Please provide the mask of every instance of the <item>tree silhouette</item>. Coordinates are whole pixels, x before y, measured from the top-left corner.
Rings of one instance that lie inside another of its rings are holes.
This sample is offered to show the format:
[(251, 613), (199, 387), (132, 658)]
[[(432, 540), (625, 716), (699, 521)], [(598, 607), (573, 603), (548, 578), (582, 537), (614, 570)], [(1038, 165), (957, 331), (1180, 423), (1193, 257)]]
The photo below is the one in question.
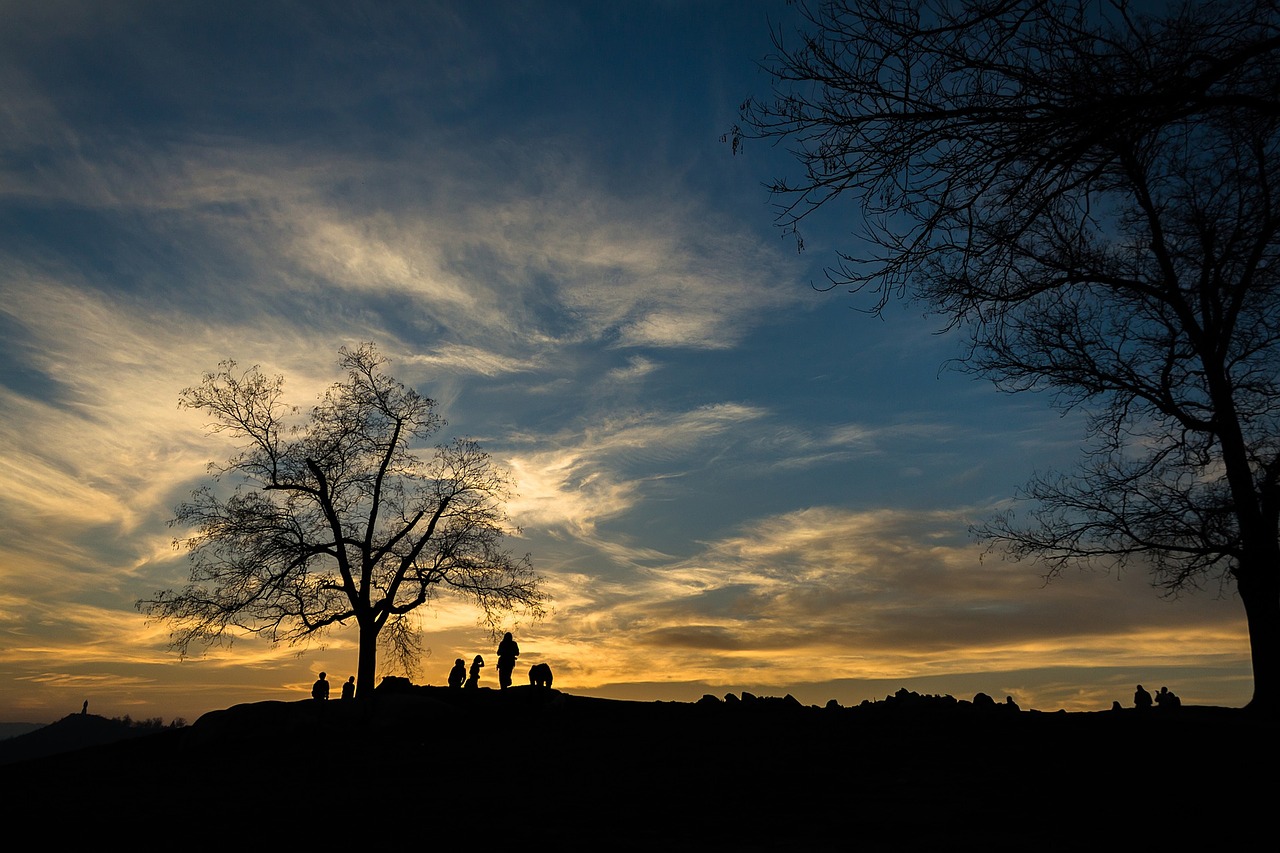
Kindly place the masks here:
[(541, 616), (544, 595), (527, 557), (516, 559), (501, 547), (508, 523), (502, 508), (510, 483), (474, 441), (462, 439), (437, 446), (429, 460), (418, 458), (410, 445), (430, 438), (444, 425), (433, 402), (381, 372), (387, 361), (367, 344), (338, 352), (347, 380), (333, 385), (305, 418), (282, 402), (283, 377), (267, 378), (256, 366), (241, 374), (232, 360), (180, 395), (180, 405), (209, 413), (212, 433), (228, 433), (242, 448), (226, 464), (209, 466), (215, 480), (235, 479), (234, 491), (205, 484), (177, 509), (173, 524), (193, 528), (194, 534), (178, 542), (189, 548), (192, 566), (189, 586), (137, 602), (146, 615), (174, 624), (171, 645), (185, 655), (191, 645), (231, 640), (240, 630), (295, 644), (353, 618), (359, 633), (357, 698), (372, 696), (379, 642), (387, 646), (403, 668), (410, 668), (420, 652), (419, 633), (407, 615), (430, 602), (438, 591), (452, 591), (475, 601), (494, 636), (502, 614), (517, 611)]
[(1058, 406), (1087, 411), (1089, 438), (1079, 470), (1035, 475), (1021, 495), (1033, 507), (1024, 519), (1006, 512), (976, 530), (1014, 558), (1040, 560), (1052, 577), (1068, 566), (1144, 561), (1158, 585), (1173, 594), (1215, 581), (1237, 589), (1248, 621), (1254, 676), (1253, 708), (1280, 708), (1280, 313), (1276, 252), (1280, 210), (1280, 11), (1274, 1), (1182, 3), (1151, 16), (1122, 0), (937, 0), (857, 0), (802, 7), (804, 32), (774, 35), (772, 100), (748, 100), (730, 137), (736, 150), (749, 138), (785, 139), (804, 168), (802, 178), (773, 183), (780, 224), (794, 232), (805, 218), (837, 198), (856, 199), (865, 215), (857, 252), (844, 253), (828, 273), (831, 284), (868, 297), (873, 312), (898, 299), (917, 300), (971, 339), (961, 363), (1009, 391), (1048, 390)]

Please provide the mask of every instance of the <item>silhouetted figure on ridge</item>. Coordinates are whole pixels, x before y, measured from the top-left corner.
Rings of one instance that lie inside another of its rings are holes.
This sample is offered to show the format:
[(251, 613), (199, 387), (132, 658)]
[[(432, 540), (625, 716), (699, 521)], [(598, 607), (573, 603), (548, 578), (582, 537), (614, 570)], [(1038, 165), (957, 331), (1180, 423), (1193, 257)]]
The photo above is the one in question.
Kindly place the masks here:
[(519, 646), (508, 631), (504, 636), (497, 649), (498, 663), (498, 669), (500, 688), (504, 690), (511, 685), (513, 672), (516, 660), (519, 654)]
[(450, 688), (461, 688), (465, 682), (467, 674), (465, 664), (463, 659), (459, 658), (455, 660), (455, 664), (448, 676), (448, 684)]
[(553, 677), (551, 669), (547, 663), (538, 663), (531, 666), (529, 673), (529, 679), (531, 686), (538, 687), (544, 687), (548, 689), (552, 688)]
[(320, 700), (327, 700), (329, 697), (329, 685), (325, 672), (320, 672), (317, 680), (313, 685), (311, 694), (313, 699)]
[(1163, 709), (1171, 709), (1180, 707), (1181, 703), (1180, 699), (1163, 685), (1155, 696), (1154, 700), (1158, 708)]
[(465, 684), (465, 688), (478, 688), (478, 684), (481, 670), (485, 665), (482, 656), (476, 654), (470, 669), (470, 675)]
[(87, 715), (88, 701), (89, 700), (85, 700), (82, 707), (81, 715)]
[(342, 700), (353, 699), (355, 694), (355, 677), (351, 676), (342, 686), (341, 696)]
[(1136, 688), (1134, 696), (1134, 704), (1137, 709), (1142, 710), (1146, 710), (1152, 708), (1153, 700), (1151, 694), (1139, 684)]

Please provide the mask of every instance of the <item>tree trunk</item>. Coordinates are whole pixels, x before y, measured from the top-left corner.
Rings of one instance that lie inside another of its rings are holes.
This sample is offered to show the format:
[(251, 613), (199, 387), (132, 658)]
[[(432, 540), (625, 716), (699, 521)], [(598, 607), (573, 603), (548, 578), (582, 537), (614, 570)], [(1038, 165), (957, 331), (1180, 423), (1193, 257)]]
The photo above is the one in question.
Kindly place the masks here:
[(375, 686), (378, 627), (371, 617), (368, 625), (361, 621), (359, 628), (358, 663), (356, 683), (356, 699), (371, 700)]
[(1245, 609), (1254, 679), (1254, 694), (1246, 708), (1267, 716), (1276, 716), (1280, 711), (1280, 543), (1268, 489), (1260, 489), (1256, 479), (1250, 451), (1226, 366), (1220, 358), (1207, 356), (1202, 359), (1213, 405), (1217, 436), (1222, 448), (1221, 457), (1231, 493), (1241, 552), (1236, 571), (1236, 585)]
[(1254, 680), (1254, 694), (1246, 708), (1268, 716), (1280, 716), (1280, 583), (1277, 579), (1280, 563), (1251, 560), (1247, 566), (1243, 560), (1237, 572), (1237, 588), (1246, 612)]

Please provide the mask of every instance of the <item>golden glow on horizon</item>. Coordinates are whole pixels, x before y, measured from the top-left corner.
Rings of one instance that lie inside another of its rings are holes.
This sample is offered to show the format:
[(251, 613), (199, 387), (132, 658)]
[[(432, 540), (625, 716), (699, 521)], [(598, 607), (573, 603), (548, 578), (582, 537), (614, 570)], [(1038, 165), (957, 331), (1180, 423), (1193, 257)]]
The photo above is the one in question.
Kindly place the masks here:
[[(1191, 623), (1154, 599), (1143, 605), (1157, 622), (1119, 633), (1105, 614), (1093, 630), (1075, 630), (1048, 637), (1036, 619), (1022, 625), (1012, 602), (1025, 599), (1030, 578), (1016, 566), (979, 567), (973, 544), (910, 533), (952, 520), (951, 515), (811, 509), (754, 524), (750, 533), (707, 544), (700, 556), (666, 563), (664, 568), (637, 568), (662, 554), (612, 545), (614, 558), (633, 568), (614, 582), (583, 572), (548, 572), (554, 608), (545, 623), (515, 625), (523, 648), (522, 663), (550, 662), (561, 690), (607, 690), (630, 683), (702, 684), (789, 692), (793, 686), (843, 680), (903, 683), (977, 672), (1014, 673), (1022, 671), (1215, 666), (1248, 659), (1247, 635), (1233, 610), (1226, 622)], [(0, 602), (7, 641), (0, 649), (0, 663), (18, 674), (9, 690), (0, 690), (0, 707), (38, 709), (23, 693), (37, 687), (67, 704), (77, 693), (107, 689), (131, 693), (140, 706), (183, 688), (161, 684), (175, 666), (207, 678), (226, 672), (249, 696), (287, 698), (309, 686), (315, 670), (354, 674), (355, 631), (338, 629), (310, 648), (273, 647), (249, 636), (181, 662), (166, 647), (168, 628), (148, 624), (134, 611), (81, 603), (51, 605), (42, 621), (37, 605), (11, 586)], [(493, 653), (470, 605), (442, 595), (419, 619), (432, 655), (410, 676), (417, 683), (443, 684), (452, 657)], [(973, 689), (1012, 693), (1021, 704), (1096, 710), (1119, 697), (1111, 687), (1060, 685), (979, 685)], [(1061, 584), (1065, 597), (1043, 589), (1045, 604), (1106, 608), (1115, 600), (1112, 578), (1080, 576)], [(154, 534), (127, 558), (131, 573), (168, 564), (170, 573), (185, 573), (185, 561)], [(80, 571), (49, 572), (49, 564), (30, 551), (8, 555), (9, 565), (44, 574), (70, 594), (86, 579)], [(107, 666), (141, 668), (149, 675), (102, 676)], [(208, 688), (191, 688), (190, 695), (210, 700)]]

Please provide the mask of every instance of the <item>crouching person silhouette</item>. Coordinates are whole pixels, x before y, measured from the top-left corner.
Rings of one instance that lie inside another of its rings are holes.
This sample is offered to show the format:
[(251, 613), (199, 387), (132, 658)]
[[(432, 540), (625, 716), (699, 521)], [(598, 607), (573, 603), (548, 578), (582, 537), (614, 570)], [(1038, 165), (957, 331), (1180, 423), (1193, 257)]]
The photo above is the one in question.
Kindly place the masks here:
[(462, 688), (467, 675), (464, 660), (460, 658), (455, 660), (455, 664), (448, 677), (448, 684), (450, 688)]
[(553, 677), (551, 669), (547, 663), (538, 663), (530, 667), (529, 674), (530, 684), (535, 687), (544, 687), (549, 689), (552, 687)]

